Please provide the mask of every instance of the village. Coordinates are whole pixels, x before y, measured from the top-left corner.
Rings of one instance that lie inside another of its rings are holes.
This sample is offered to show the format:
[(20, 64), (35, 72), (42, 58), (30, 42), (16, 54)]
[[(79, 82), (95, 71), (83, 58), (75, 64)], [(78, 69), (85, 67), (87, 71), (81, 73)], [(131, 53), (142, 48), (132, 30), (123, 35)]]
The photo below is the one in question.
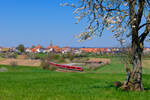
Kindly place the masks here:
[[(121, 52), (121, 48), (117, 47), (100, 48), (84, 47), (79, 48), (81, 47), (71, 47), (67, 46), (63, 47), (60, 47), (56, 45), (56, 46), (51, 45), (44, 48), (44, 47), (39, 44), (38, 45), (30, 48), (28, 47), (24, 47), (24, 53), (59, 53), (63, 54), (71, 52), (75, 54), (90, 53), (95, 53), (99, 54), (104, 53), (119, 53)], [(17, 53), (21, 52), (16, 48), (18, 47), (7, 47), (9, 48), (4, 47), (0, 47), (0, 53), (4, 53), (13, 52)], [(148, 53), (150, 52), (150, 48), (144, 48), (144, 52), (143, 50), (144, 53)]]
[[(15, 47), (10, 48), (0, 47), (0, 64), (3, 65), (18, 66), (16, 65), (27, 66), (39, 66), (43, 69), (46, 69), (51, 70), (51, 68), (57, 68), (57, 70), (62, 71), (62, 70), (59, 69), (63, 69), (63, 71), (74, 70), (75, 71), (81, 71), (94, 70), (104, 65), (107, 65), (111, 63), (110, 60), (111, 57), (122, 57), (123, 55), (123, 49), (118, 47), (100, 48), (80, 47), (82, 48), (76, 47), (70, 47), (68, 46), (62, 47), (55, 45), (53, 46), (51, 42), (50, 45), (44, 48), (44, 47), (39, 44), (36, 46), (32, 46), (31, 48), (27, 47), (24, 47), (23, 43)], [(145, 55), (149, 55), (150, 51), (150, 48), (144, 48), (143, 54)]]
[[(24, 48), (24, 53), (48, 53), (52, 52), (55, 53), (60, 53), (64, 54), (65, 53), (72, 52), (76, 54), (80, 54), (84, 52), (89, 53), (118, 53), (120, 52), (120, 48), (115, 48), (111, 47), (107, 48), (95, 48), (89, 47), (91, 48), (84, 47), (78, 48), (80, 47), (72, 47), (64, 46), (66, 47), (53, 46), (49, 46), (45, 48), (43, 47), (39, 44), (37, 46), (30, 48), (26, 47), (28, 48)], [(0, 53), (17, 52), (15, 53), (19, 52), (17, 48), (18, 47), (11, 47), (7, 48), (5, 47), (0, 47)], [(145, 50), (150, 51), (150, 50), (149, 48), (145, 48)]]

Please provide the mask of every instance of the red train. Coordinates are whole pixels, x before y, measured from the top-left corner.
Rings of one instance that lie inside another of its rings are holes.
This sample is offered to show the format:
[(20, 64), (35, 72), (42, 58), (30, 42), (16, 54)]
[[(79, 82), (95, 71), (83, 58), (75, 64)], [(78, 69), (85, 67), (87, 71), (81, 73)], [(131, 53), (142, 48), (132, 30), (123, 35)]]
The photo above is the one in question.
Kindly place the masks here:
[(57, 67), (70, 70), (83, 71), (83, 68), (82, 67), (78, 67), (66, 65), (57, 64), (53, 62), (49, 62), (50, 65), (53, 65)]

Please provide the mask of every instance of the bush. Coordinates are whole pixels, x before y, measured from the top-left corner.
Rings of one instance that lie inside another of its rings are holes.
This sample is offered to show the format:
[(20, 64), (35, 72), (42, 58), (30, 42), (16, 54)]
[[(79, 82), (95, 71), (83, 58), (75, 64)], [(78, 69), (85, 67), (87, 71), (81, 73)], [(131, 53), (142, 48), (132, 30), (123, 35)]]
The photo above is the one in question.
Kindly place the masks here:
[(64, 58), (60, 57), (58, 61), (58, 63), (65, 63), (66, 62)]
[(58, 55), (53, 55), (53, 59), (56, 60), (60, 59), (60, 56)]
[(5, 58), (17, 58), (17, 54), (15, 53), (13, 53), (9, 52), (11, 53), (6, 53), (2, 56)]
[(50, 65), (49, 68), (50, 71), (54, 71), (58, 68), (56, 66)]
[(55, 71), (57, 68), (56, 67), (49, 64), (50, 58), (51, 57), (46, 56), (48, 57), (43, 58), (41, 64), (41, 68), (43, 69), (52, 70), (50, 71)]
[(71, 55), (69, 58), (69, 59), (71, 62), (74, 58), (75, 57)]
[(50, 66), (48, 61), (45, 57), (43, 60), (42, 58), (41, 64), (42, 65), (40, 65), (42, 69), (49, 69), (49, 65)]
[(22, 53), (25, 51), (25, 48), (23, 44), (19, 44), (17, 48), (18, 51)]

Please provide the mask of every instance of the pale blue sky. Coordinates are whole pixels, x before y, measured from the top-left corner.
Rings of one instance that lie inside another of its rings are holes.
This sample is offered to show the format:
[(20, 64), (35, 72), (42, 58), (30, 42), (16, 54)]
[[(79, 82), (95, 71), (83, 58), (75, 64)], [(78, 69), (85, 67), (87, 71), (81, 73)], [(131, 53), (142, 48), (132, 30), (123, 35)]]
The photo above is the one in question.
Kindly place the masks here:
[(73, 15), (73, 10), (69, 7), (61, 7), (60, 4), (60, 0), (0, 0), (0, 46), (16, 46), (19, 44), (23, 44), (26, 46), (30, 46), (40, 44), (44, 46), (48, 46), (49, 45), (51, 40), (52, 40), (54, 45), (64, 46), (79, 47), (85, 46), (92, 47), (104, 47), (119, 46), (118, 42), (110, 38), (112, 34), (111, 32), (104, 32), (104, 35), (100, 38), (94, 39), (92, 40), (79, 43), (77, 41), (74, 37), (75, 34), (79, 34), (83, 29), (83, 23), (79, 24), (73, 24), (75, 23), (75, 19)]

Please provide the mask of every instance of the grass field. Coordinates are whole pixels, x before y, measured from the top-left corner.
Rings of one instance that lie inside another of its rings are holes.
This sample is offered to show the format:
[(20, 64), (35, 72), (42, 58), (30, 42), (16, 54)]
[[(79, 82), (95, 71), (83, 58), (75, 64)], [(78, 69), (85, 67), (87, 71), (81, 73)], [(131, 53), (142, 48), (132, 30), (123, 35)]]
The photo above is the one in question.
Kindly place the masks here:
[(150, 71), (148, 68), (144, 68), (143, 83), (144, 83), (145, 91), (141, 92), (126, 92), (121, 90), (114, 87), (113, 86), (113, 82), (116, 81), (124, 81), (125, 79), (125, 74), (124, 69), (118, 59), (112, 59), (112, 63), (109, 65), (104, 66), (97, 70), (89, 73), (78, 73), (76, 72), (72, 73), (56, 72), (52, 72), (47, 70), (43, 70), (39, 68), (28, 67), (24, 66), (24, 67), (21, 66), (13, 67), (1, 65), (0, 67), (6, 67), (8, 70), (8, 72), (0, 72), (0, 100), (149, 100), (150, 96), (150, 81), (149, 79), (150, 75)]

